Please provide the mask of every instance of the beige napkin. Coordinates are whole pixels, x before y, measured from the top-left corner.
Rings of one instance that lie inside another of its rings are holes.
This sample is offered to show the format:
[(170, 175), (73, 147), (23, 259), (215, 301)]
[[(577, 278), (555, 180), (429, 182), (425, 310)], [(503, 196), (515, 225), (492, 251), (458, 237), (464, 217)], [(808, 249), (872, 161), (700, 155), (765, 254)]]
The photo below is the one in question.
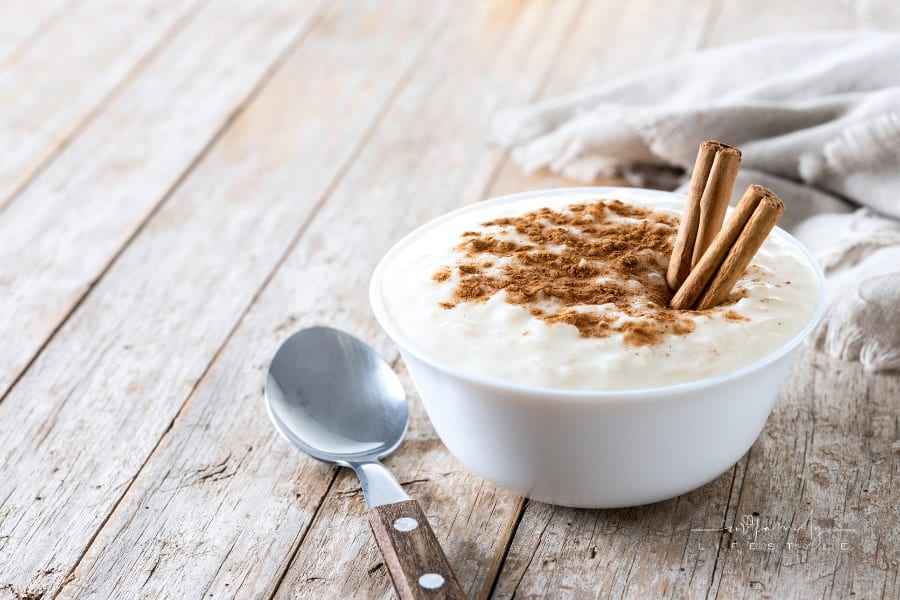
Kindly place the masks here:
[(569, 96), (503, 112), (494, 121), (494, 138), (513, 150), (513, 158), (528, 171), (544, 167), (584, 182), (600, 176), (619, 176), (639, 185), (670, 188), (685, 182), (701, 139), (718, 139), (743, 149), (742, 169), (734, 193), (738, 197), (751, 181), (771, 188), (785, 200), (788, 209), (781, 225), (794, 233), (812, 249), (826, 272), (830, 300), (827, 313), (814, 341), (834, 356), (859, 360), (869, 370), (900, 369), (900, 221), (900, 104), (900, 35), (871, 33), (815, 34), (771, 37), (695, 53)]

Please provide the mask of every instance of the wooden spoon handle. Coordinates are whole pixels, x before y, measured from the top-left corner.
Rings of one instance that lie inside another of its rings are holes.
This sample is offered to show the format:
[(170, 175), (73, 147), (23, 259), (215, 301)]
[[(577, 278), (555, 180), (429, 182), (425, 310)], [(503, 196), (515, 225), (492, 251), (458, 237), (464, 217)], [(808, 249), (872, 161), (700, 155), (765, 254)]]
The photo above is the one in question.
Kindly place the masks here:
[(369, 520), (386, 565), (398, 594), (401, 600), (428, 599), (464, 599), (465, 595), (455, 576), (437, 539), (417, 501), (409, 500), (375, 507), (369, 510)]

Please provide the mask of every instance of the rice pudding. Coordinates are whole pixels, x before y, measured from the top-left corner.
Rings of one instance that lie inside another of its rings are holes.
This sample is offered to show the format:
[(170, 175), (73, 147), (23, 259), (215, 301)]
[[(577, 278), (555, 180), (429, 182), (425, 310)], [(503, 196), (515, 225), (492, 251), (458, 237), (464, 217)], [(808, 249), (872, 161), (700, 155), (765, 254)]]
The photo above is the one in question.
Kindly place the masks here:
[(495, 201), (469, 207), (426, 225), (385, 259), (376, 295), (380, 293), (387, 319), (408, 345), (449, 365), (475, 375), (509, 383), (561, 390), (623, 390), (656, 387), (701, 379), (731, 371), (768, 355), (794, 338), (812, 318), (820, 292), (818, 279), (805, 254), (780, 231), (769, 236), (725, 303), (708, 310), (691, 311), (668, 309), (671, 294), (666, 283), (666, 271), (684, 202), (677, 198), (634, 190), (607, 197), (592, 193), (562, 190), (557, 194)]

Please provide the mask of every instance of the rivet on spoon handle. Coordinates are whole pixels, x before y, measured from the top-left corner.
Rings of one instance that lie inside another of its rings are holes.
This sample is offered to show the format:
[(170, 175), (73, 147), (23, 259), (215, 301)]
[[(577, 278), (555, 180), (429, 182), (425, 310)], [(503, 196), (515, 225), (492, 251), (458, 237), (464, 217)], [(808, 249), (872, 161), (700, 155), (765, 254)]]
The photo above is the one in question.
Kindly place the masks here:
[(375, 506), (369, 510), (369, 520), (386, 565), (401, 600), (444, 598), (449, 599), (461, 599), (466, 597), (450, 567), (446, 557), (418, 502), (413, 499), (400, 502)]

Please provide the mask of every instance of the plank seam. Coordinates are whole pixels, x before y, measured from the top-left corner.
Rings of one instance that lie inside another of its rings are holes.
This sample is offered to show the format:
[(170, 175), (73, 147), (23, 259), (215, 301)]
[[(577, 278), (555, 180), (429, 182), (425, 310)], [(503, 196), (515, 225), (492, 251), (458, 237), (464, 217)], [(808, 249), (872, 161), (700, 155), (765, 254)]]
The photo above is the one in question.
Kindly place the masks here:
[(486, 594), (482, 595), (486, 598), (493, 598), (500, 579), (500, 575), (502, 568), (505, 564), (519, 527), (523, 519), (529, 501), (526, 497), (521, 497), (517, 507), (517, 514), (505, 545), (504, 550), (499, 560), (488, 590)]
[[(727, 525), (727, 520), (731, 505), (731, 500), (734, 494), (735, 489), (737, 489), (737, 497), (734, 503), (735, 513), (740, 503), (747, 474), (749, 469), (750, 455), (751, 449), (745, 457), (734, 466), (734, 472), (723, 516), (722, 527), (710, 577), (710, 583), (707, 590), (706, 599), (710, 598), (714, 584), (716, 589), (713, 598), (717, 598), (719, 589), (721, 585), (721, 580), (724, 573), (724, 561), (723, 564), (723, 572), (717, 579), (716, 574), (720, 560), (725, 560), (727, 553), (727, 545), (724, 544), (726, 534), (732, 534)], [(744, 463), (740, 484), (735, 488), (737, 478), (738, 466), (740, 462)]]
[[(263, 74), (244, 101), (240, 102), (216, 133), (198, 154), (189, 164), (185, 170), (106, 266), (78, 301), (77, 306), (82, 303), (96, 284), (116, 261), (130, 244), (143, 230), (147, 224), (180, 186), (198, 162), (200, 162), (217, 142), (235, 119), (266, 85), (274, 74), (302, 43), (321, 21), (327, 10), (321, 7), (308, 21), (306, 25), (288, 45)], [(86, 545), (82, 553), (64, 578), (63, 583), (53, 596), (55, 599), (73, 579), (74, 574), (97, 537), (117, 510), (150, 460), (155, 454), (172, 429), (175, 422), (189, 404), (197, 389), (231, 339), (252, 304), (252, 301), (238, 319), (213, 357), (192, 387), (185, 401), (131, 480)], [(52, 334), (29, 363), (29, 367), (52, 339)], [(72, 317), (73, 309), (54, 331), (54, 335)], [(14, 383), (8, 390), (7, 394), (15, 387)]]
[[(256, 303), (304, 235), (355, 160), (375, 134), (398, 98), (401, 91), (406, 88), (412, 77), (429, 53), (429, 49), (435, 45), (431, 44), (428, 48), (421, 48), (418, 55), (398, 80), (397, 84), (376, 115), (366, 132), (360, 137), (344, 164), (337, 171), (282, 255), (276, 263), (248, 306), (247, 310), (238, 321), (236, 328), (241, 324), (245, 316)], [(338, 469), (336, 469), (331, 484), (321, 500), (303, 535), (298, 541), (284, 570), (280, 575), (269, 597), (270, 600), (275, 597), (282, 586), (291, 566), (302, 548), (306, 535), (316, 523), (321, 508), (325, 503), (337, 477)], [(393, 370), (401, 358), (398, 352), (389, 362)]]
[[(344, 168), (339, 171), (296, 235), (283, 257), (274, 268), (270, 276), (257, 293), (257, 297), (263, 292), (272, 278), (294, 249), (340, 181), (343, 175), (353, 161), (349, 159)], [(414, 72), (414, 68), (410, 68), (403, 78), (402, 82), (384, 105), (383, 111), (379, 114), (371, 129), (361, 138), (361, 142), (351, 154), (355, 157), (372, 137), (391, 106)], [(539, 94), (550, 75), (556, 68), (567, 38), (565, 33), (550, 62), (549, 66), (537, 87), (535, 95)], [(520, 510), (516, 517), (516, 523), (505, 549), (504, 558), (515, 537), (516, 530), (524, 512), (525, 502), (521, 502)], [(274, 597), (283, 584), (284, 579), (290, 567), (290, 562), (288, 567), (282, 575), (270, 598)], [(491, 590), (496, 585), (503, 563), (502, 559), (491, 582)], [(577, 20), (577, 10), (565, 28), (565, 32), (569, 33)], [(427, 50), (421, 54), (415, 62), (416, 68), (428, 54)], [(291, 564), (302, 546), (302, 539), (292, 555)], [(315, 523), (315, 517), (310, 523), (309, 528), (313, 527)], [(392, 366), (398, 362), (396, 358), (391, 362)], [(586, 0), (582, 0), (581, 7), (585, 4)]]
[(271, 600), (281, 587), (285, 579), (307, 536), (312, 529), (317, 520), (321, 510), (326, 503), (340, 471), (344, 467), (332, 467), (333, 473), (328, 486), (317, 504), (312, 516), (296, 542), (296, 545), (285, 563), (283, 570), (279, 575), (271, 593), (268, 597)]
[[(558, 68), (562, 57), (578, 21), (578, 15), (582, 13), (587, 4), (587, 0), (582, 0), (564, 28), (559, 42), (530, 99), (533, 101), (542, 96), (551, 78)], [(494, 595), (510, 550), (515, 539), (520, 525), (523, 519), (529, 500), (523, 497), (518, 505), (509, 536), (495, 570), (482, 588), (482, 593), (487, 587), (487, 594), (482, 595), (491, 599)], [(487, 194), (504, 166), (508, 161), (509, 153), (507, 149), (498, 159), (480, 194), (481, 199)]]
[(521, 575), (513, 588), (510, 598), (514, 598), (522, 581), (527, 574), (533, 561), (539, 550), (545, 533), (552, 521), (557, 511), (557, 507), (555, 505), (551, 505), (551, 512), (539, 535), (533, 552)]
[[(534, 92), (527, 102), (533, 102), (542, 97), (551, 78), (555, 74), (565, 50), (568, 46), (568, 42), (573, 36), (573, 32), (578, 22), (578, 15), (583, 13), (588, 4), (588, 0), (582, 0), (579, 4), (568, 24), (564, 27), (560, 42), (555, 50), (547, 68), (540, 78)], [(509, 161), (509, 150), (504, 150), (496, 162), (480, 194), (482, 199), (486, 196), (504, 167)]]
[(143, 55), (139, 58), (118, 83), (113, 86), (82, 118), (69, 133), (65, 135), (31, 171), (20, 184), (4, 198), (0, 198), (0, 214), (21, 196), (49, 166), (53, 164), (66, 148), (100, 116), (107, 107), (117, 99), (163, 50), (172, 39), (179, 34), (209, 0), (196, 0), (175, 22), (170, 28), (163, 32), (158, 41)]
[[(321, 197), (248, 304), (236, 320), (234, 325), (188, 394), (185, 401), (141, 466), (87, 544), (78, 559), (63, 580), (63, 584), (52, 597), (57, 598), (66, 586), (74, 580), (73, 576), (96, 539), (116, 512), (146, 466), (156, 454), (178, 420), (190, 406), (196, 392), (251, 310), (320, 210), (356, 157), (377, 129), (398, 96), (422, 61), (426, 52), (422, 52), (399, 78), (396, 86), (374, 118), (367, 131), (362, 135), (343, 166), (337, 171)], [(177, 190), (193, 169), (208, 153), (234, 121), (256, 97), (274, 75), (322, 20), (330, 8), (323, 5), (306, 26), (266, 71), (245, 100), (239, 103), (217, 132), (198, 154), (102, 271), (77, 303), (81, 304), (96, 284)], [(52, 334), (28, 364), (29, 367), (52, 339)], [(70, 312), (54, 331), (54, 335), (69, 319), (74, 311)], [(302, 545), (303, 537), (293, 553), (297, 553)], [(284, 578), (290, 565), (290, 561), (280, 578)], [(327, 492), (317, 507), (316, 512), (327, 497)], [(308, 525), (307, 531), (313, 526), (315, 515)], [(329, 488), (337, 476), (337, 468)], [(13, 389), (15, 382), (6, 393)]]
[[(90, 294), (99, 281), (103, 278), (131, 244), (144, 230), (149, 223), (167, 203), (188, 177), (193, 170), (207, 155), (233, 123), (268, 83), (273, 75), (299, 46), (309, 33), (318, 25), (326, 11), (320, 7), (320, 11), (309, 18), (306, 26), (264, 72), (259, 80), (244, 99), (239, 101), (206, 143), (200, 150), (187, 164), (172, 184), (163, 194), (117, 251), (112, 254), (106, 264), (87, 286), (81, 296), (77, 298), (65, 316), (50, 333), (31, 358), (11, 380), (7, 389), (0, 394), (1, 404), (49, 344)], [(4, 208), (0, 206), (0, 214)]]

